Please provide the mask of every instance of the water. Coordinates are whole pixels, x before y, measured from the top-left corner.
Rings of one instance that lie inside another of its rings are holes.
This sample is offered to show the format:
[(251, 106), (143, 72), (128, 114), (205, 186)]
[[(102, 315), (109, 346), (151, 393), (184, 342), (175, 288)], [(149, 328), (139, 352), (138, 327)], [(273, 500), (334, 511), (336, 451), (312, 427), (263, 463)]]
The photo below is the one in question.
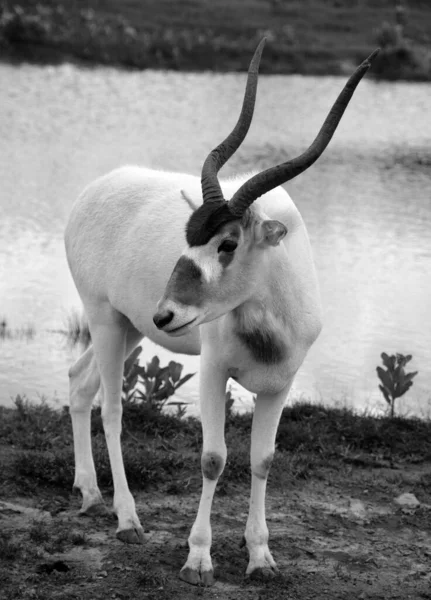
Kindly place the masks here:
[[(0, 342), (0, 404), (10, 404), (17, 393), (67, 403), (67, 370), (76, 355), (61, 332), (70, 309), (80, 304), (66, 265), (62, 239), (64, 226), (72, 203), (85, 184), (114, 167), (131, 163), (198, 174), (204, 156), (236, 122), (245, 83), (245, 74), (187, 74), (168, 72), (125, 72), (111, 68), (85, 69), (75, 66), (13, 66), (0, 64), (0, 318), (5, 317), (13, 330), (34, 326), (33, 338), (19, 333)], [(412, 369), (420, 371), (413, 388), (400, 403), (401, 411), (429, 416), (431, 409), (431, 152), (430, 84), (378, 83), (362, 81), (328, 150), (318, 163), (287, 186), (308, 225), (321, 284), (324, 309), (324, 330), (297, 376), (292, 395), (368, 409), (383, 406), (375, 371), (381, 351), (413, 353)], [(338, 77), (261, 76), (253, 126), (244, 145), (223, 172), (229, 176), (236, 171), (267, 167), (303, 150), (313, 138), (344, 81)], [(182, 388), (181, 398), (196, 402), (198, 376)], [(187, 372), (198, 370), (198, 358), (179, 357)], [(147, 342), (143, 346), (148, 359), (156, 352), (165, 360), (169, 355)], [(242, 391), (237, 406), (244, 408), (250, 404), (250, 397)]]

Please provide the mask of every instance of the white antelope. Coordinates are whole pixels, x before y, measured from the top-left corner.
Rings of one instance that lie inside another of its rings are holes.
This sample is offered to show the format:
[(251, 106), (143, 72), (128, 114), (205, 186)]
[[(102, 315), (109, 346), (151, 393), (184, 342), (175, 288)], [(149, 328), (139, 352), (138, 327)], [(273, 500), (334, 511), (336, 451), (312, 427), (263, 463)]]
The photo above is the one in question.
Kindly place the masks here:
[(321, 313), (318, 286), (306, 229), (298, 211), (286, 191), (279, 186), (304, 171), (321, 155), (331, 138), (356, 87), (370, 65), (374, 52), (352, 75), (331, 110), (314, 142), (301, 156), (248, 178), (218, 182), (217, 172), (240, 146), (249, 128), (253, 115), (260, 59), (264, 43), (262, 39), (251, 61), (241, 115), (232, 133), (205, 159), (201, 177), (129, 166), (120, 168), (94, 181), (82, 193), (73, 208), (64, 234), (68, 261), (88, 319), (93, 343), (70, 369), (70, 408), (73, 428), (76, 473), (74, 485), (83, 493), (82, 513), (92, 511), (103, 502), (97, 483), (91, 447), (90, 414), (92, 401), (101, 386), (102, 414), (114, 484), (114, 509), (118, 518), (117, 538), (128, 543), (143, 543), (144, 535), (126, 479), (120, 442), (122, 409), (121, 399), (123, 362), (144, 336), (172, 351), (200, 355), (200, 397), (203, 434), (202, 468), (203, 486), (198, 512), (188, 540), (190, 552), (179, 577), (192, 584), (210, 585), (213, 581), (210, 515), (214, 492), (227, 457), (224, 435), (226, 383), (230, 376), (256, 396), (251, 439), (251, 489), (250, 508), (244, 536), (249, 555), (247, 575), (259, 570), (268, 575), (277, 568), (268, 546), (268, 530), (265, 518), (265, 492), (281, 412), (294, 377), (307, 352), (321, 330)]

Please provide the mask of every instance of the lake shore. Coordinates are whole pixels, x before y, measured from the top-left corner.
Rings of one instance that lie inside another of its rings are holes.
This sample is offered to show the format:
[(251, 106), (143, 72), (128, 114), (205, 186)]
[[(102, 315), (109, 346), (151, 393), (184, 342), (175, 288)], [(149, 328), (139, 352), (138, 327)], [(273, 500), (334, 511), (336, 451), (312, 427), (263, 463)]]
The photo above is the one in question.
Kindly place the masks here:
[(125, 68), (146, 69), (170, 69), (184, 71), (247, 71), (250, 58), (259, 40), (265, 35), (268, 41), (261, 63), (261, 73), (277, 74), (332, 75), (347, 74), (378, 46), (383, 47), (370, 72), (373, 77), (392, 80), (431, 81), (431, 56), (425, 25), (431, 14), (430, 8), (416, 8), (408, 13), (408, 27), (395, 24), (392, 4), (384, 2), (378, 5), (348, 2), (334, 8), (319, 0), (313, 0), (306, 10), (299, 5), (285, 6), (281, 2), (251, 3), (249, 7), (219, 0), (212, 7), (193, 1), (182, 7), (168, 0), (156, 4), (148, 2), (98, 2), (97, 8), (88, 8), (88, 3), (22, 0), (18, 2), (7, 1), (0, 17), (0, 47), (2, 60), (19, 62), (26, 61), (48, 64), (65, 61), (79, 61), (87, 65), (113, 65)]
[[(284, 410), (277, 438), (277, 450), (268, 484), (267, 516), (271, 545), (281, 573), (269, 581), (243, 579), (248, 555), (239, 545), (245, 524), (249, 489), (249, 446), (251, 415), (228, 414), (226, 428), (228, 463), (217, 488), (212, 519), (214, 538), (213, 555), (216, 565), (216, 585), (206, 592), (211, 597), (264, 599), (301, 598), (309, 599), (398, 598), (422, 599), (428, 595), (430, 582), (429, 561), (431, 554), (431, 422), (413, 419), (374, 417), (321, 406), (299, 404)], [(200, 423), (194, 418), (180, 419), (131, 403), (125, 403), (122, 445), (127, 475), (145, 530), (144, 546), (127, 546), (115, 539), (115, 520), (108, 511), (93, 517), (78, 517), (80, 498), (71, 494), (73, 479), (73, 448), (69, 410), (58, 411), (18, 399), (15, 410), (0, 408), (0, 598), (40, 599), (107, 598), (192, 599), (202, 595), (202, 590), (179, 581), (178, 573), (187, 556), (187, 538), (197, 507), (201, 486), (200, 463), (201, 441)], [(92, 412), (93, 447), (99, 484), (105, 499), (112, 498), (112, 482), (99, 409)]]

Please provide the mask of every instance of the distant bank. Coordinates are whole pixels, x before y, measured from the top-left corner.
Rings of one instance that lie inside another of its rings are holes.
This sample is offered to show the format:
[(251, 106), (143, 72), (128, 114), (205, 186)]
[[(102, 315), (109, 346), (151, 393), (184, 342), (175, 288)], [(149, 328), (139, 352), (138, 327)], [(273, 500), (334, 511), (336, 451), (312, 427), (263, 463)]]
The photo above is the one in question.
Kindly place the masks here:
[(415, 0), (405, 2), (362, 0), (306, 0), (302, 1), (272, 0), (145, 0), (76, 0), (72, 3), (67, 0), (6, 0), (0, 9), (0, 57), (6, 60), (27, 60), (44, 63), (72, 60), (142, 69), (154, 69), (236, 71), (246, 70), (254, 48), (264, 34), (269, 39), (261, 64), (261, 72), (277, 74), (342, 74), (349, 72), (378, 45), (383, 49), (371, 71), (377, 78), (431, 81), (431, 3)]

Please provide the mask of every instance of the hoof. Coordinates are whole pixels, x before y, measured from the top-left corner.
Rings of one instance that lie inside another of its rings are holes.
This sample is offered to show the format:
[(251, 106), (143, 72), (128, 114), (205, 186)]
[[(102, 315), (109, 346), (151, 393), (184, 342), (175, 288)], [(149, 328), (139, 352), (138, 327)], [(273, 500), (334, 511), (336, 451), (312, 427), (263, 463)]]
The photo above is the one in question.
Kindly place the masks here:
[(118, 539), (124, 543), (131, 544), (143, 544), (145, 540), (143, 528), (139, 527), (140, 528), (133, 528), (129, 529), (117, 530), (116, 535), (117, 539)]
[(103, 501), (98, 503), (94, 504), (83, 505), (79, 512), (79, 516), (109, 516), (110, 512)]
[(81, 490), (80, 489), (77, 485), (73, 485), (72, 488), (72, 494), (76, 496), (81, 494)]
[(214, 583), (214, 576), (213, 571), (205, 571), (201, 573), (201, 584), (206, 587), (211, 587)]
[(280, 573), (277, 567), (271, 567), (259, 567), (255, 569), (251, 572), (246, 575), (246, 579), (250, 581), (259, 582), (265, 582), (270, 580), (276, 577)]
[[(83, 500), (81, 508), (79, 511), (79, 515), (84, 516), (90, 516), (101, 515), (106, 516), (109, 512), (105, 505), (100, 491), (97, 489), (90, 492), (86, 492), (82, 494)], [(75, 494), (81, 494), (81, 489), (77, 486), (73, 486), (72, 491)]]
[(207, 587), (214, 585), (214, 576), (212, 570), (208, 571), (204, 571), (200, 573), (196, 570), (192, 569), (188, 567), (186, 567), (181, 570), (179, 575), (180, 579), (190, 584), (195, 585), (201, 585)]

